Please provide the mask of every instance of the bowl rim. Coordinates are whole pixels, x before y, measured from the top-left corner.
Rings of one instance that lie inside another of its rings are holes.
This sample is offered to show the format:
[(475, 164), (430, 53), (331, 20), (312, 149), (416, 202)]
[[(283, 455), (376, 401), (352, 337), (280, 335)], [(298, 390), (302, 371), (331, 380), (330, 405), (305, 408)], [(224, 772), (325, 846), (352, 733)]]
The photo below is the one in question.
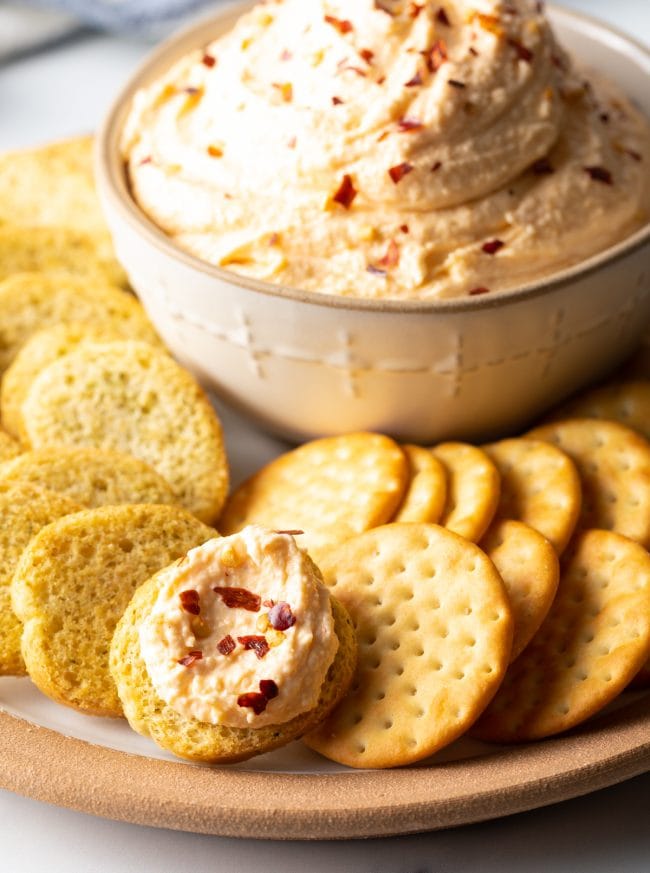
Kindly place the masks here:
[[(144, 213), (130, 193), (118, 147), (118, 132), (124, 123), (127, 107), (136, 91), (152, 78), (151, 70), (166, 61), (170, 64), (182, 54), (178, 48), (193, 40), (199, 47), (205, 40), (200, 37), (206, 27), (211, 27), (225, 19), (233, 19), (255, 4), (252, 0), (237, 0), (181, 29), (152, 50), (136, 68), (115, 97), (98, 132), (95, 149), (95, 173), (101, 193), (131, 229), (162, 253), (213, 279), (273, 298), (344, 310), (411, 314), (424, 313), (450, 313), (491, 309), (545, 295), (612, 265), (650, 244), (650, 220), (633, 234), (603, 251), (545, 278), (490, 295), (406, 300), (365, 298), (320, 293), (250, 278), (202, 260), (181, 248)], [(619, 44), (612, 47), (614, 51), (621, 53), (621, 46), (639, 53), (650, 69), (650, 47), (626, 33), (594, 16), (550, 3), (548, 8), (553, 18), (564, 19), (596, 40), (602, 42), (613, 36)]]

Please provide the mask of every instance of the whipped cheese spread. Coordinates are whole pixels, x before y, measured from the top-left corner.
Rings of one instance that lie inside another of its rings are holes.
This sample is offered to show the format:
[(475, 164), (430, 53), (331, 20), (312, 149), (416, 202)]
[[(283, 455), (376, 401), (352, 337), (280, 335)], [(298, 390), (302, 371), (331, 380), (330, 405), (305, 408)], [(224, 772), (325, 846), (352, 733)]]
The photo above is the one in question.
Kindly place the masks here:
[(650, 126), (616, 87), (578, 69), (557, 44), (541, 4), (532, 0), (420, 0), (269, 0), (242, 17), (230, 33), (180, 59), (162, 78), (136, 94), (121, 143), (134, 197), (144, 211), (183, 249), (209, 262), (251, 277), (327, 294), (400, 299), (444, 298), (498, 292), (548, 275), (608, 248), (646, 223), (650, 216)]
[(316, 568), (290, 534), (277, 533), (253, 524), (233, 536), (214, 539), (189, 552), (186, 558), (159, 573), (159, 593), (154, 606), (140, 630), (140, 648), (151, 681), (161, 698), (182, 715), (213, 724), (244, 728), (281, 724), (316, 706), (324, 680), (338, 648), (328, 593)]

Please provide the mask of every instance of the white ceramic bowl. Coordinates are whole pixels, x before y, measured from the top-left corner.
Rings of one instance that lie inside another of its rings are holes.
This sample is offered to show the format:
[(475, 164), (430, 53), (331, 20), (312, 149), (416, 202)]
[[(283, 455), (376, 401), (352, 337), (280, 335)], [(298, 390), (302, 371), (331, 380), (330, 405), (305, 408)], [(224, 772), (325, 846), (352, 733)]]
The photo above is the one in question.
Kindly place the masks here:
[[(98, 150), (99, 187), (118, 254), (148, 312), (170, 349), (206, 386), (274, 432), (295, 440), (368, 428), (422, 443), (448, 438), (482, 439), (514, 431), (569, 393), (607, 372), (633, 350), (650, 320), (650, 225), (608, 251), (550, 278), (500, 295), (434, 302), (377, 302), (325, 296), (248, 279), (201, 261), (179, 249), (140, 211), (130, 195), (117, 144), (133, 93), (156, 78), (179, 56), (225, 32), (250, 3), (232, 6), (170, 40), (153, 53), (117, 99), (102, 128)], [(607, 72), (650, 116), (650, 52), (623, 35), (584, 16), (556, 8), (549, 11), (560, 40), (578, 58)]]

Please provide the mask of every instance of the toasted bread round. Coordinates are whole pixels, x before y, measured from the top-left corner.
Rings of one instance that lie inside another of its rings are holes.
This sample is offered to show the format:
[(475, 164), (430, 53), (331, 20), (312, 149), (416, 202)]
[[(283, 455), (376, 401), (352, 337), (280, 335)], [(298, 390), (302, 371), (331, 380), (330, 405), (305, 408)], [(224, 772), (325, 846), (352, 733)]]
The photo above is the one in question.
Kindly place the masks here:
[(140, 650), (139, 627), (154, 604), (158, 593), (158, 579), (155, 575), (137, 590), (116, 629), (111, 647), (110, 661), (112, 674), (128, 721), (136, 731), (154, 740), (158, 745), (180, 757), (202, 762), (225, 763), (240, 761), (284, 745), (316, 727), (345, 695), (353, 675), (356, 662), (356, 641), (354, 627), (346, 610), (332, 597), (331, 604), (339, 646), (322, 687), (320, 698), (316, 707), (282, 724), (258, 728), (239, 728), (211, 724), (182, 716), (158, 696), (150, 680)]
[(108, 716), (122, 716), (121, 705), (109, 671), (109, 648), (114, 629), (137, 587), (153, 574), (185, 554), (190, 549), (215, 536), (216, 532), (179, 507), (156, 505), (127, 505), (86, 510), (49, 525), (33, 538), (23, 553), (12, 581), (12, 605), (23, 624), (22, 651), (28, 673), (41, 691), (56, 701), (89, 714)]
[(54, 449), (48, 448), (26, 452), (11, 460), (0, 464), (0, 482), (25, 482), (68, 497), (85, 508), (125, 504), (173, 504), (177, 502), (170, 485), (151, 467), (143, 461), (120, 452), (90, 448), (74, 448), (59, 447)]
[(64, 322), (39, 330), (27, 339), (3, 375), (0, 390), (0, 407), (3, 424), (10, 433), (19, 436), (23, 431), (21, 407), (33, 381), (45, 367), (72, 351), (84, 342), (107, 342), (131, 338), (135, 338), (129, 324), (125, 333), (121, 325), (112, 326), (110, 320), (107, 325), (98, 323)]
[(64, 445), (111, 449), (130, 454), (148, 463), (168, 481), (179, 502), (203, 521), (212, 522), (218, 515), (227, 494), (228, 472), (220, 422), (207, 398), (192, 376), (163, 352), (145, 343), (125, 341), (103, 344), (86, 344), (50, 365), (34, 381), (22, 406), (25, 441), (34, 448)]
[(20, 640), (23, 627), (11, 608), (10, 586), (13, 574), (23, 551), (33, 537), (45, 526), (65, 515), (77, 512), (81, 507), (72, 500), (25, 483), (0, 483), (0, 675), (24, 675), (26, 671), (21, 653)]
[(62, 322), (92, 323), (117, 332), (123, 336), (156, 344), (160, 342), (140, 303), (133, 296), (106, 282), (58, 273), (23, 272), (0, 281), (0, 373), (7, 368), (23, 345), (35, 332)]

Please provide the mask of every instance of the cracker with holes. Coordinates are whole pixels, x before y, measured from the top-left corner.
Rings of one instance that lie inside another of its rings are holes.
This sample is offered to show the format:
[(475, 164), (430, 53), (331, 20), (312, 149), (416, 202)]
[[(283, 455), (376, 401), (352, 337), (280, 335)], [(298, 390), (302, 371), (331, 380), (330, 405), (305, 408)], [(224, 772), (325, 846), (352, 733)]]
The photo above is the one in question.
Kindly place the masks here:
[(217, 526), (223, 534), (231, 534), (252, 523), (282, 530), (301, 530), (300, 545), (308, 549), (317, 562), (328, 548), (368, 529), (386, 523), (394, 514), (402, 500), (409, 478), (408, 466), (404, 453), (394, 441), (383, 435), (368, 433), (356, 433), (311, 441), (279, 457), (259, 471), (236, 490), (227, 503)]
[(458, 442), (447, 442), (431, 448), (433, 455), (442, 463), (446, 471), (448, 484), (446, 504), (439, 523), (448, 529), (474, 542), (478, 542), (489, 526), (494, 516), (499, 502), (500, 486), (499, 474), (494, 464), (484, 452), (475, 446)]
[(26, 671), (20, 648), (22, 625), (11, 608), (10, 591), (12, 576), (23, 551), (33, 537), (45, 526), (65, 515), (79, 511), (81, 507), (67, 498), (24, 483), (0, 483), (0, 675), (24, 675)]
[(86, 510), (48, 525), (33, 538), (23, 553), (13, 578), (11, 595), (14, 612), (24, 624), (21, 646), (27, 672), (39, 689), (54, 700), (89, 714), (121, 717), (122, 709), (109, 669), (109, 648), (113, 632), (136, 588), (156, 572), (182, 556), (190, 549), (215, 536), (216, 532), (179, 507), (156, 505), (126, 505)]
[(501, 520), (493, 523), (480, 542), (480, 546), (492, 561), (501, 576), (509, 598), (514, 620), (514, 632), (511, 662), (523, 651), (538, 629), (550, 609), (557, 590), (559, 578), (559, 562), (552, 544), (537, 531), (525, 524), (511, 520)]
[(154, 504), (173, 504), (177, 502), (170, 485), (151, 467), (141, 460), (119, 452), (89, 448), (76, 448), (57, 447), (24, 452), (17, 457), (0, 465), (0, 483), (25, 482), (68, 497), (87, 509), (109, 505), (149, 503)]
[(550, 420), (578, 417), (604, 419), (616, 421), (641, 433), (646, 439), (650, 439), (650, 380), (631, 380), (627, 381), (609, 383), (585, 392), (570, 400), (559, 408)]
[(344, 608), (330, 596), (315, 565), (290, 535), (253, 525), (230, 537), (212, 540), (189, 552), (184, 560), (161, 571), (138, 590), (117, 627), (111, 647), (111, 668), (130, 726), (173, 753), (188, 759), (223, 763), (242, 760), (289, 743), (321, 722), (348, 690), (356, 662), (356, 641), (353, 625)]
[(577, 535), (563, 558), (560, 585), (551, 610), (532, 642), (509, 669), (498, 693), (476, 726), (474, 734), (482, 739), (499, 742), (515, 742), (535, 740), (571, 729), (599, 711), (617, 696), (638, 672), (650, 653), (650, 555), (637, 543), (610, 531), (590, 530)]
[(328, 758), (355, 768), (381, 768), (407, 765), (431, 755), (464, 733), (474, 722), (495, 694), (507, 667), (512, 645), (512, 619), (507, 594), (494, 565), (476, 545), (437, 525), (391, 524), (362, 534), (328, 553), (322, 565), (324, 579), (334, 596), (346, 606), (356, 626), (360, 660), (350, 693), (327, 721), (306, 739), (308, 745)]
[(528, 434), (531, 438), (544, 440), (557, 446), (574, 461), (581, 479), (583, 496), (579, 525), (582, 529), (600, 528), (620, 533), (646, 546), (650, 545), (650, 445), (646, 439), (631, 429), (615, 422), (595, 419), (569, 419), (536, 428)]
[(582, 499), (580, 478), (575, 465), (568, 456), (556, 446), (544, 441), (522, 438), (512, 438), (493, 443), (482, 447), (498, 469), (501, 479), (501, 494), (497, 512), (497, 518), (519, 520), (543, 534), (553, 545), (559, 554), (566, 548), (579, 517)]
[(101, 344), (86, 343), (44, 369), (34, 381), (22, 406), (22, 416), (26, 441), (35, 449), (60, 446), (93, 447), (118, 451), (132, 455), (149, 464), (170, 484), (177, 501), (205, 522), (213, 522), (221, 509), (227, 492), (228, 470), (220, 423), (206, 396), (192, 376), (162, 351), (148, 344), (132, 341)]
[(415, 445), (408, 444), (402, 446), (409, 465), (409, 482), (404, 498), (392, 520), (396, 522), (435, 523), (439, 520), (445, 506), (447, 487), (445, 470), (442, 464), (429, 450)]

